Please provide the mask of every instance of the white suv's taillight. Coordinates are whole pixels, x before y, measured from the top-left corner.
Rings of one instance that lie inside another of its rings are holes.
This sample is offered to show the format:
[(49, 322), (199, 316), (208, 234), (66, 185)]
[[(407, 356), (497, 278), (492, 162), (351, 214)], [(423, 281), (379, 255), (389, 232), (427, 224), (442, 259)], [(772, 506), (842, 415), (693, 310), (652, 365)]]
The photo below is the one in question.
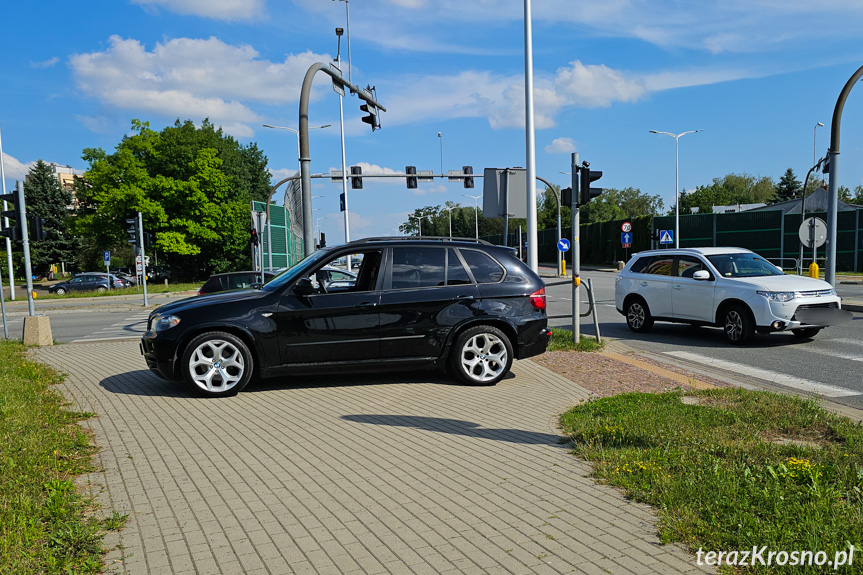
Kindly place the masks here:
[(529, 297), (530, 302), (532, 306), (536, 309), (541, 310), (546, 309), (547, 305), (546, 296), (544, 286), (538, 290), (532, 293)]

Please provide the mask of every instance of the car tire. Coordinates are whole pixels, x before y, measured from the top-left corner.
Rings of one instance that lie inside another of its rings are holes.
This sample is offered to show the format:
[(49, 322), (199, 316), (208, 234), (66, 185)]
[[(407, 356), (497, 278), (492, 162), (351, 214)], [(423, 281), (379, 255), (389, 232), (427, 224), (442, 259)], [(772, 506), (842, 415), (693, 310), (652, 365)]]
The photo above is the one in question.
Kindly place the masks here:
[(513, 350), (509, 338), (498, 328), (487, 325), (480, 325), (469, 328), (459, 335), (450, 351), (449, 364), (451, 373), (460, 381), (468, 385), (477, 386), (493, 386), (506, 376), (510, 369), (513, 361)]
[(624, 310), (627, 324), (631, 331), (638, 333), (644, 333), (649, 331), (653, 327), (654, 321), (649, 311), (649, 309), (645, 301), (639, 297), (630, 300), (626, 305)]
[(813, 328), (805, 328), (795, 329), (791, 330), (794, 336), (807, 339), (815, 337), (821, 330), (823, 328), (817, 327)]
[(253, 357), (247, 345), (238, 337), (227, 332), (213, 331), (198, 335), (188, 343), (182, 355), (181, 368), (184, 381), (193, 392), (203, 397), (223, 397), (235, 395), (245, 387), (251, 379), (254, 368)]
[(754, 335), (755, 331), (754, 321), (750, 310), (744, 306), (740, 305), (732, 305), (724, 310), (722, 324), (726, 337), (731, 344), (738, 345), (743, 345), (749, 342)]
[(67, 293), (66, 289), (62, 288), (58, 288), (53, 292), (57, 295), (64, 295)]
[(108, 288), (107, 288), (103, 286), (100, 286), (95, 290), (99, 293), (103, 293), (108, 291)]

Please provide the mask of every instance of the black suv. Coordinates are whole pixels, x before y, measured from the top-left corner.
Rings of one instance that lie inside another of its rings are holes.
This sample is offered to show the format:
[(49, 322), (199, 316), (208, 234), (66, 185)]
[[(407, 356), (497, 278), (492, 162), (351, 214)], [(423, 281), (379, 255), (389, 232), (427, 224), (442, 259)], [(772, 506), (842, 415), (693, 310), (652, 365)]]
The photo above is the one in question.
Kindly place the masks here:
[[(150, 369), (166, 379), (184, 380), (194, 392), (207, 396), (236, 395), (253, 376), (270, 377), (342, 369), (346, 373), (427, 367), (446, 368), (457, 379), (471, 385), (494, 385), (508, 373), (513, 360), (544, 353), (552, 332), (547, 326), (545, 282), (515, 256), (514, 250), (474, 240), (441, 238), (425, 239), (387, 237), (366, 239), (318, 251), (259, 288), (199, 296), (161, 306), (150, 314), (141, 349)], [(363, 256), (355, 283), (330, 286), (316, 273), (349, 254)]]

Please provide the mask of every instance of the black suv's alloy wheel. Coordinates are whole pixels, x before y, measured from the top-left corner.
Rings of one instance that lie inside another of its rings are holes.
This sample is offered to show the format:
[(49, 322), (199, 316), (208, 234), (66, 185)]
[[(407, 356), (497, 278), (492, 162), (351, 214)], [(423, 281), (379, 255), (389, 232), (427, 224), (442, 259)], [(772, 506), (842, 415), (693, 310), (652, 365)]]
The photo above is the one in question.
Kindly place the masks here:
[(185, 381), (193, 391), (200, 395), (212, 397), (222, 397), (236, 394), (248, 384), (253, 370), (253, 361), (251, 353), (243, 341), (234, 335), (224, 332), (207, 332), (196, 337), (189, 342), (182, 357), (182, 368)]
[(511, 344), (507, 336), (500, 330), (492, 326), (481, 325), (469, 328), (458, 337), (450, 353), (450, 366), (454, 375), (463, 382), (472, 385), (493, 385), (500, 381), (510, 370), (513, 359), (513, 353)]

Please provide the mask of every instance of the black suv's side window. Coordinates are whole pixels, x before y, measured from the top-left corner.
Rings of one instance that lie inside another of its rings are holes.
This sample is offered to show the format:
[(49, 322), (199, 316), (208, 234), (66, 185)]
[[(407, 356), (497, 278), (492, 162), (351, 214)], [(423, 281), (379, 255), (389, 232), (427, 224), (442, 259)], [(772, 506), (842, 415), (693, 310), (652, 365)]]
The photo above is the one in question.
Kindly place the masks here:
[(467, 271), (464, 267), (456, 251), (452, 249), (447, 249), (447, 270), (446, 285), (456, 285), (471, 284), (472, 281)]
[(391, 289), (405, 289), (445, 285), (446, 257), (446, 252), (444, 248), (438, 247), (412, 246), (414, 247), (394, 247), (392, 251), (393, 256)]
[(460, 252), (471, 271), (477, 283), (499, 283), (503, 278), (505, 273), (504, 268), (488, 255), (478, 250), (464, 249), (459, 249)]

